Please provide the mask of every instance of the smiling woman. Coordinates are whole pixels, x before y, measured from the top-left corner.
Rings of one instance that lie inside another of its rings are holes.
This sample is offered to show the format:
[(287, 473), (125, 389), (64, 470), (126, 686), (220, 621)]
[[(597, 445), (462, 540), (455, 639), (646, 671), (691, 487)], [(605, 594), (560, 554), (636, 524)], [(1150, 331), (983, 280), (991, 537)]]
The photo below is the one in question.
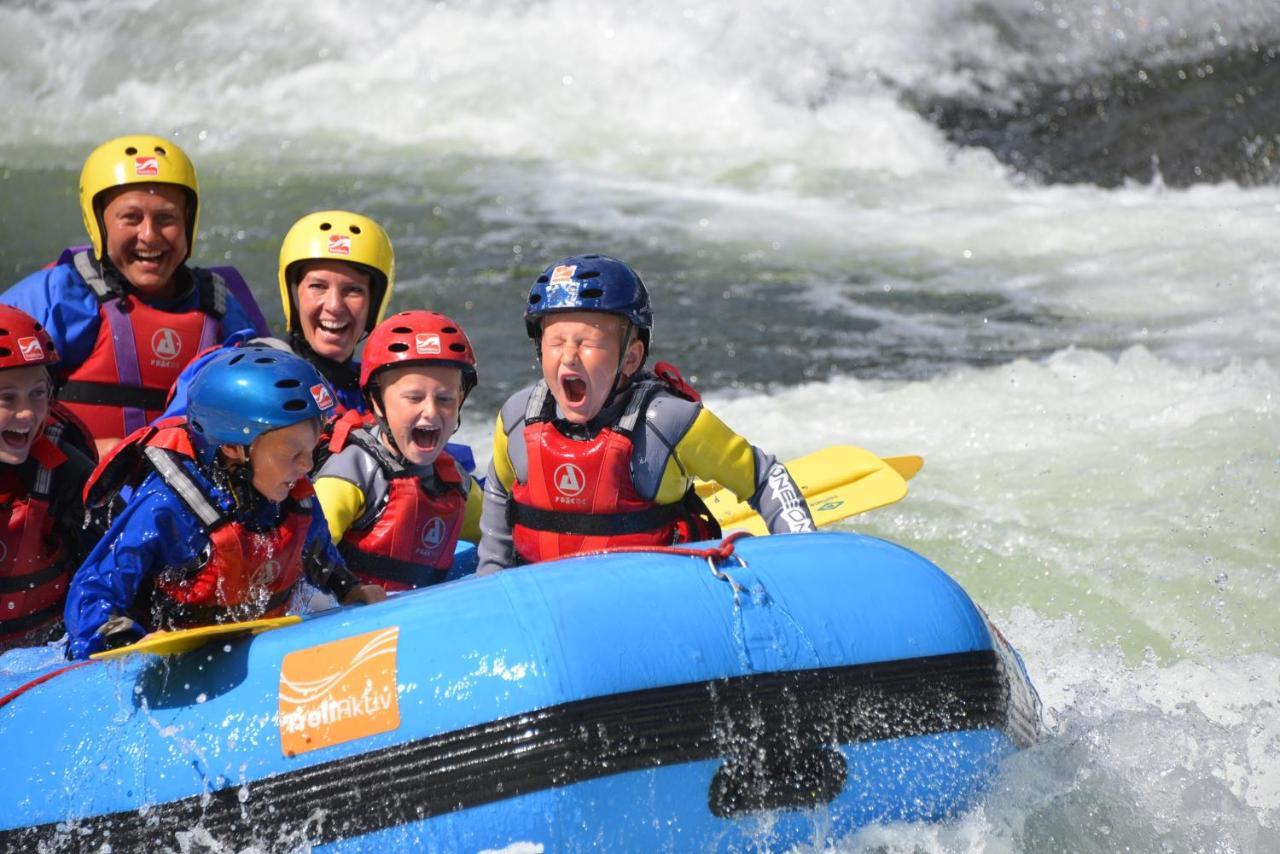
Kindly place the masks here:
[(289, 230), (282, 243), (279, 261), (279, 286), (290, 346), (315, 366), (333, 386), (344, 409), (363, 409), (356, 352), (359, 342), (382, 319), (394, 287), (395, 275), (394, 253), (387, 233), (373, 220), (353, 212), (332, 210), (315, 212), (299, 219)]

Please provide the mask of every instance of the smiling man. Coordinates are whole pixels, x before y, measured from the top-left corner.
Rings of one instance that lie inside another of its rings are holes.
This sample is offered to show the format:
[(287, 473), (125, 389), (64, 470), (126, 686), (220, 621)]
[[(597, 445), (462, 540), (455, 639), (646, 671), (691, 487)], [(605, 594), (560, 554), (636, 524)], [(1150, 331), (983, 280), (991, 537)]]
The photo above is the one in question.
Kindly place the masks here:
[(199, 210), (199, 190), (194, 168), (186, 154), (173, 142), (156, 136), (136, 135), (115, 138), (94, 150), (84, 163), (79, 188), (82, 216), (92, 246), (65, 250), (56, 263), (22, 280), (0, 296), (0, 302), (23, 309), (46, 328), (61, 356), (59, 378), (66, 381), (59, 397), (87, 424), (101, 453), (161, 413), (168, 390), (184, 366), (203, 349), (220, 342), (233, 332), (255, 326), (256, 307), (242, 303), (251, 299), (240, 275), (230, 268), (203, 269), (186, 266), (195, 240)]

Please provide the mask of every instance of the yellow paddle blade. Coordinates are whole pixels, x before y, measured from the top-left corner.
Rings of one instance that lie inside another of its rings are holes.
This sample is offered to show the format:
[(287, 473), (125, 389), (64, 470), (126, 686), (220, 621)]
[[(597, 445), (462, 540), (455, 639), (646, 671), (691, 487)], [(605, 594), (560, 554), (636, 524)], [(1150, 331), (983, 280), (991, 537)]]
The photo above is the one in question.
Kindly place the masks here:
[[(906, 479), (920, 470), (924, 460), (917, 456), (900, 457), (883, 460), (866, 450), (852, 446), (833, 446), (785, 463), (801, 491), (818, 526), (828, 525), (847, 517), (896, 502), (907, 494)], [(723, 529), (742, 529), (758, 534), (768, 533), (763, 520), (745, 501), (741, 501), (731, 492), (715, 484), (698, 484), (696, 489)]]
[(886, 458), (882, 460), (893, 468), (906, 480), (910, 480), (922, 469), (924, 462), (921, 456), (912, 455)]
[(300, 622), (302, 617), (294, 615), (231, 623), (171, 631), (159, 631), (151, 633), (132, 645), (92, 654), (90, 658), (100, 660), (119, 658), (133, 654), (173, 655), (192, 651), (212, 641), (247, 634), (255, 635), (278, 628)]

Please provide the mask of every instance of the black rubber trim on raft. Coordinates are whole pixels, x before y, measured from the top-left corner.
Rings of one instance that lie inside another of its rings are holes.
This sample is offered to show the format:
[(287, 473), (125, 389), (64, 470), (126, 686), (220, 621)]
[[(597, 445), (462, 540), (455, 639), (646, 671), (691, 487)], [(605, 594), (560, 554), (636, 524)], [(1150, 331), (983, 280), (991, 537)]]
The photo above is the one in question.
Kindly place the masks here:
[(736, 815), (758, 809), (808, 807), (832, 798), (845, 786), (844, 759), (829, 746), (937, 733), (987, 729), (1003, 730), (1019, 747), (1038, 732), (1038, 714), (1030, 687), (993, 651), (983, 651), (876, 664), (764, 674), (651, 689), (567, 703), (412, 742), (302, 768), (258, 781), (172, 802), (79, 820), (0, 832), (0, 851), (27, 851), (43, 845), (58, 850), (150, 850), (178, 846), (176, 834), (198, 827), (223, 846), (279, 850), (333, 842), (443, 814), (613, 774), (720, 757), (725, 760), (708, 794), (708, 808), (719, 815)]

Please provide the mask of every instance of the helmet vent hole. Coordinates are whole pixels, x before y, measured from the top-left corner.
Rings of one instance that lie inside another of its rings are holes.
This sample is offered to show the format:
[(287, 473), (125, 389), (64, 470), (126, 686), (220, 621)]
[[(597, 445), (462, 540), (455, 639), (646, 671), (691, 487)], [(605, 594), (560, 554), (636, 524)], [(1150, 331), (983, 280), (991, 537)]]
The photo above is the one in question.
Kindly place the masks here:
[(35, 322), (33, 327), (35, 331), (39, 332), (43, 330), (43, 326), (39, 322)]
[(307, 405), (306, 401), (296, 399), (292, 399), (285, 402), (283, 405), (284, 410), (291, 412), (301, 411), (306, 409)]
[(8, 357), (12, 355), (12, 351), (7, 348), (0, 347), (0, 357)]
[(136, 147), (130, 146), (125, 149), (125, 154), (131, 156), (136, 155), (138, 151)]
[(584, 280), (599, 277), (600, 273), (597, 271), (586, 271), (576, 276), (580, 280)]
[(328, 231), (332, 229), (332, 224), (327, 222), (319, 224), (319, 229), (322, 231)]
[(414, 331), (411, 328), (403, 326), (398, 326), (391, 330), (394, 334), (410, 334)]
[[(0, 328), (0, 336), (6, 336), (12, 334), (9, 330), (4, 328)], [(37, 324), (36, 328), (38, 331), (39, 327)]]
[(193, 420), (188, 423), (193, 429), (200, 433), (204, 433), (205, 431), (203, 425), (198, 421)]
[(537, 280), (537, 284), (547, 284), (549, 281), (549, 277), (545, 275), (540, 275)]
[(449, 345), (449, 349), (454, 352), (461, 353), (465, 353), (466, 347), (460, 343), (454, 342)]
[(401, 353), (409, 351), (409, 346), (402, 342), (395, 342), (388, 345), (388, 351), (395, 353)]
[(159, 146), (155, 146), (154, 151), (157, 154), (161, 156), (167, 156), (167, 151), (163, 147)]
[(530, 294), (528, 301), (530, 305), (536, 305), (542, 300), (542, 296), (539, 294)]
[(587, 299), (597, 299), (603, 296), (604, 292), (603, 288), (596, 286), (584, 288), (580, 291), (580, 297)]
[(244, 359), (244, 354), (237, 354), (227, 361), (229, 365), (234, 365), (238, 363)]
[(590, 254), (581, 256), (581, 257), (585, 259), (592, 260), (599, 259), (601, 256), (598, 254)]
[(301, 384), (299, 380), (292, 378), (286, 378), (276, 381), (274, 385), (277, 388), (285, 389), (292, 388), (298, 388)]
[(446, 334), (456, 334), (459, 330), (455, 327), (450, 326), (446, 326), (442, 328), (442, 332)]
[(274, 364), (276, 361), (276, 359), (269, 357), (258, 357), (254, 359), (254, 364)]
[(359, 226), (354, 224), (349, 226), (349, 230), (354, 234), (360, 234), (361, 230)]

